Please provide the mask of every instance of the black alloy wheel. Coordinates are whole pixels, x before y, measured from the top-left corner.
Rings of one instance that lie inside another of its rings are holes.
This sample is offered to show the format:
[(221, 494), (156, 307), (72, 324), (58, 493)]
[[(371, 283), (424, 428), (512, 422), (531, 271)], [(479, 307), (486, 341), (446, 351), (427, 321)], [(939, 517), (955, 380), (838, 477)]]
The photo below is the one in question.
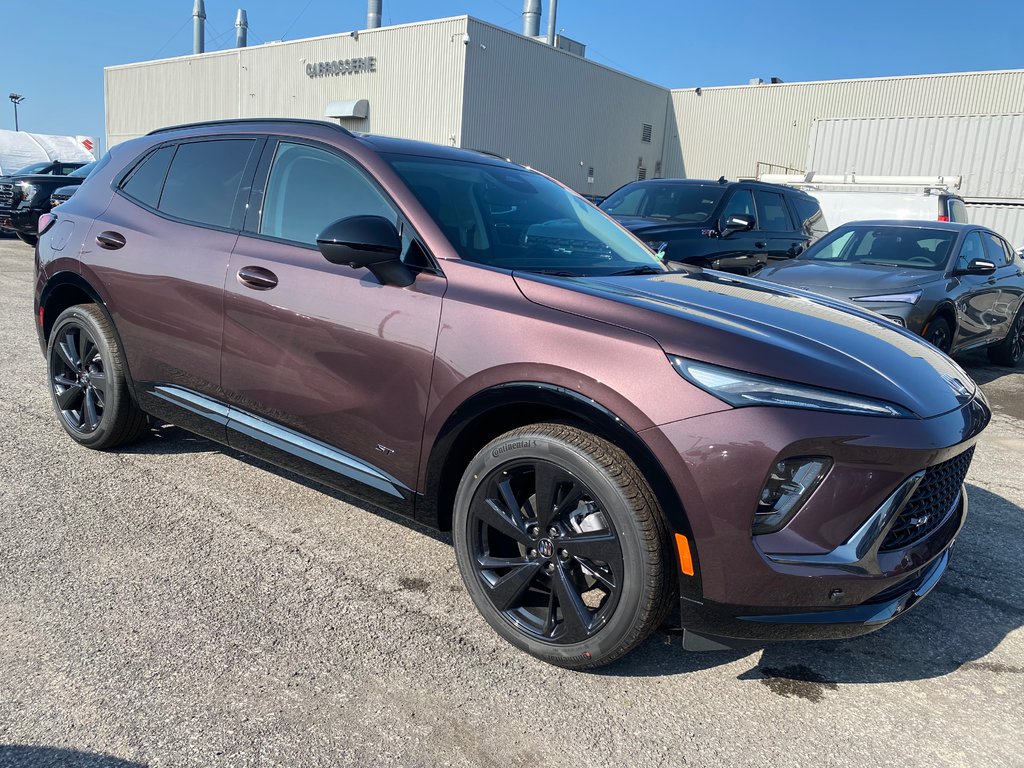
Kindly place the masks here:
[(948, 354), (951, 348), (952, 342), (952, 332), (950, 327), (948, 321), (941, 317), (937, 317), (930, 322), (924, 339), (940, 350)]
[(661, 509), (645, 477), (623, 450), (591, 433), (567, 424), (545, 423), (518, 428), (496, 438), (480, 450), (467, 466), (457, 491), (453, 513), (453, 535), (459, 570), (475, 605), (493, 629), (510, 643), (546, 662), (570, 668), (590, 668), (609, 663), (632, 650), (657, 627), (673, 604), (679, 576), (672, 566), (676, 559)]
[(511, 463), (491, 472), (474, 497), (469, 510), (470, 548), (477, 575), (493, 607), (512, 625), (537, 639), (560, 643), (581, 643), (594, 635), (606, 622), (620, 598), (623, 575), (623, 556), (617, 533), (605, 515), (593, 491), (564, 468), (541, 459)]
[(51, 347), (50, 356), (51, 383), (56, 404), (62, 419), (69, 428), (84, 435), (91, 434), (99, 427), (104, 415), (106, 390), (108, 381), (103, 360), (96, 341), (87, 329), (77, 324), (70, 323), (65, 325)]
[(61, 426), (77, 442), (88, 447), (101, 450), (110, 449), (137, 439), (148, 432), (148, 418), (139, 408), (129, 392), (120, 351), (109, 320), (103, 310), (91, 303), (70, 307), (56, 318), (47, 340), (47, 360), (51, 395)]
[(1011, 367), (1016, 367), (1024, 357), (1024, 306), (1015, 317), (1008, 334), (1002, 341), (988, 348), (988, 356), (992, 362), (1002, 366)]

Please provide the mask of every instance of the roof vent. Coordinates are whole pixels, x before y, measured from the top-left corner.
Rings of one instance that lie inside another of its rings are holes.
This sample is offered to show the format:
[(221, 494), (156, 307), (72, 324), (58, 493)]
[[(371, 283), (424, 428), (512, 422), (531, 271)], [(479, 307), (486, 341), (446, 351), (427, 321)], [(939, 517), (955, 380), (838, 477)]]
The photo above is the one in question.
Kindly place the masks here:
[(328, 104), (324, 115), (329, 118), (342, 119), (365, 119), (368, 115), (369, 104), (367, 99), (353, 99), (355, 100), (333, 101)]

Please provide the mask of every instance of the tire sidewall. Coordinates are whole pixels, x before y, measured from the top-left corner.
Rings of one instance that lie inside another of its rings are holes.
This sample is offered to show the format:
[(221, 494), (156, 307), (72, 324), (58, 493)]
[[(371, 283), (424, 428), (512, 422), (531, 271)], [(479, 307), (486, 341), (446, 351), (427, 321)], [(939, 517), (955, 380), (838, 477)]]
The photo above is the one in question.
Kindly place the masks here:
[[(928, 334), (925, 339), (927, 341), (945, 354), (948, 354), (952, 348), (952, 330), (948, 321), (944, 317), (939, 317), (933, 320), (928, 330)], [(932, 339), (936, 325), (940, 325), (945, 331), (947, 339), (947, 348), (943, 348), (937, 344), (936, 345)]]
[[(62, 428), (79, 444), (89, 447), (106, 444), (117, 420), (117, 415), (122, 406), (122, 398), (126, 395), (123, 377), (115, 364), (114, 353), (108, 339), (108, 332), (96, 320), (92, 313), (81, 306), (74, 306), (62, 312), (55, 322), (47, 343), (47, 383), (55, 413)], [(107, 390), (104, 394), (104, 407), (99, 426), (91, 433), (80, 432), (67, 423), (57, 402), (53, 384), (54, 373), (52, 360), (55, 346), (63, 331), (72, 324), (85, 328), (92, 337), (99, 353), (107, 381)]]
[[(461, 576), (476, 605), (486, 620), (501, 636), (528, 653), (561, 665), (590, 665), (613, 653), (631, 634), (645, 601), (644, 591), (649, 589), (640, 534), (628, 502), (618, 485), (597, 465), (580, 454), (574, 447), (551, 436), (531, 432), (512, 435), (490, 443), (471, 461), (464, 474), (456, 495), (453, 517), (453, 534), (456, 556)], [(491, 605), (472, 562), (469, 507), (473, 497), (490, 474), (504, 465), (525, 459), (543, 459), (560, 465), (575, 475), (599, 497), (604, 512), (609, 515), (619, 540), (623, 557), (623, 584), (618, 603), (610, 619), (594, 636), (578, 644), (559, 645), (532, 638), (516, 628)]]

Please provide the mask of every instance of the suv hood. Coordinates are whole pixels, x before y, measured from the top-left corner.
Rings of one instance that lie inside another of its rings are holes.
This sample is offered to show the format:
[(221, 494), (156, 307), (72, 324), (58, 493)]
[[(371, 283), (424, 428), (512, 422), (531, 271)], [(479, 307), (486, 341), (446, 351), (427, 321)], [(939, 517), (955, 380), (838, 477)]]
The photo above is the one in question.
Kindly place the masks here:
[(662, 219), (619, 216), (612, 216), (617, 222), (642, 239), (656, 236), (662, 231), (676, 233), (680, 230), (687, 229), (699, 230), (713, 226), (708, 222), (669, 221)]
[(943, 279), (943, 273), (935, 270), (890, 267), (865, 264), (835, 263), (813, 263), (809, 261), (795, 260), (768, 266), (758, 274), (758, 279), (809, 290), (831, 289), (829, 294), (846, 296), (890, 293), (916, 288)]
[[(976, 394), (977, 386), (956, 363), (916, 336), (877, 316), (831, 299), (753, 279), (709, 271), (696, 270), (647, 276), (566, 278), (518, 272), (514, 276), (525, 297), (538, 304), (627, 328), (653, 337), (667, 353), (771, 377), (893, 402), (925, 418), (958, 409)], [(958, 394), (955, 379), (968, 391)]]

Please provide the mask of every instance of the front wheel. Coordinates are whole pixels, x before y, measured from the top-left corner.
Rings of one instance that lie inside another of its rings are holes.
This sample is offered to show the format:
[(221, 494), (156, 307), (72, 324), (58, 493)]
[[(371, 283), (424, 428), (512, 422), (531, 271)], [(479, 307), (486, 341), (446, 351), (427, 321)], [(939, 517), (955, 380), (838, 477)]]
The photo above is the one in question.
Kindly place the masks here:
[(948, 354), (952, 345), (952, 331), (948, 321), (942, 317), (936, 317), (930, 322), (924, 335), (924, 339), (943, 352)]
[(665, 617), (676, 584), (668, 566), (670, 548), (661, 512), (649, 486), (634, 463), (619, 448), (581, 429), (561, 424), (538, 424), (510, 431), (485, 446), (470, 463), (463, 476), (455, 502), (453, 533), (459, 569), (472, 599), (488, 623), (510, 643), (547, 662), (570, 668), (597, 667), (621, 657), (645, 639)]

